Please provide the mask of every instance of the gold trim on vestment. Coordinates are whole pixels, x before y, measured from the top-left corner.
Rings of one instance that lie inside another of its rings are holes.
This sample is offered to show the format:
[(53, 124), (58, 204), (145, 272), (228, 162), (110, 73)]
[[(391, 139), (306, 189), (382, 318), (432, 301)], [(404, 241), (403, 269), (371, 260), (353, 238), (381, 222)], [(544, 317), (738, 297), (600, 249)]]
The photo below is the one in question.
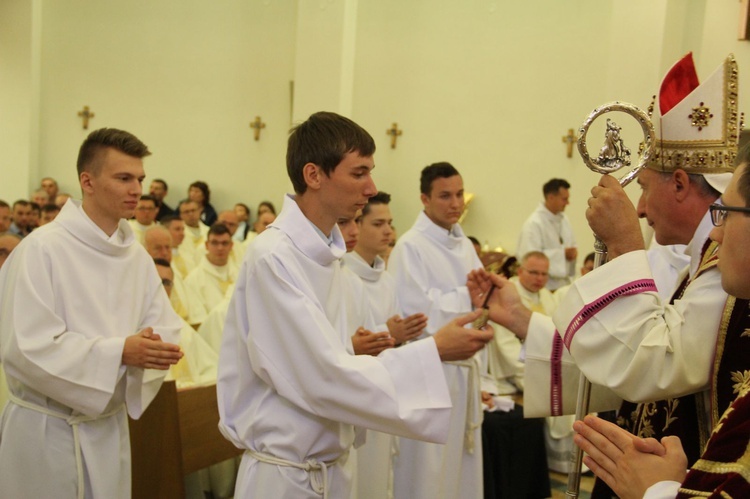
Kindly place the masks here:
[(713, 370), (711, 410), (711, 422), (712, 426), (716, 426), (719, 420), (718, 407), (718, 381), (719, 369), (723, 354), (728, 327), (736, 301), (736, 297), (728, 296), (724, 309), (717, 339)]

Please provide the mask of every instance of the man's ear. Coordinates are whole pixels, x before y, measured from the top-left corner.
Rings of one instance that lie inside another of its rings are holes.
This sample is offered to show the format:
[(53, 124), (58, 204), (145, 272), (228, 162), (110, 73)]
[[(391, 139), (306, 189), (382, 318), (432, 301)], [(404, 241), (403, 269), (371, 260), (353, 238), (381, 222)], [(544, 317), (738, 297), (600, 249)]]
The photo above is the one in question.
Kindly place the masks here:
[(420, 195), (420, 199), (422, 203), (425, 208), (428, 206), (429, 202), (429, 196), (423, 193)]
[(82, 171), (79, 177), (79, 181), (83, 192), (89, 194), (93, 193), (93, 178), (90, 171)]
[(678, 201), (683, 201), (687, 197), (690, 185), (690, 180), (689, 176), (685, 171), (681, 169), (676, 169), (672, 174), (672, 180), (673, 190)]
[(317, 190), (321, 188), (322, 178), (325, 174), (319, 166), (312, 163), (306, 163), (303, 168), (303, 177), (308, 189)]

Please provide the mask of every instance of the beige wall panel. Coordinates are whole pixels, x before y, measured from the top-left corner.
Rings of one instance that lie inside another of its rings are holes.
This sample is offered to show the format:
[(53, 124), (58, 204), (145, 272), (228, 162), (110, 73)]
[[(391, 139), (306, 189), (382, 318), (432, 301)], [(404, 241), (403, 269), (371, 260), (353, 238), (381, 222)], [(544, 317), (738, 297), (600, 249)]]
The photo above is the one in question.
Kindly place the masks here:
[[(74, 166), (77, 149), (86, 135), (76, 114), (85, 104), (96, 113), (89, 130), (110, 125), (132, 131), (148, 144), (155, 154), (145, 162), (149, 179), (160, 176), (170, 183), (170, 204), (186, 196), (188, 183), (198, 179), (208, 181), (216, 209), (228, 208), (241, 199), (254, 209), (261, 198), (279, 202), (289, 183), (283, 175), (268, 175), (269, 170), (283, 170), (285, 143), (290, 123), (290, 99), (289, 81), (293, 78), (296, 1), (203, 2), (197, 1), (137, 0), (121, 4), (71, 0), (45, 3), (43, 49), (41, 171), (59, 179), (65, 189), (78, 191)], [(267, 125), (256, 143), (249, 124), (259, 114)]]

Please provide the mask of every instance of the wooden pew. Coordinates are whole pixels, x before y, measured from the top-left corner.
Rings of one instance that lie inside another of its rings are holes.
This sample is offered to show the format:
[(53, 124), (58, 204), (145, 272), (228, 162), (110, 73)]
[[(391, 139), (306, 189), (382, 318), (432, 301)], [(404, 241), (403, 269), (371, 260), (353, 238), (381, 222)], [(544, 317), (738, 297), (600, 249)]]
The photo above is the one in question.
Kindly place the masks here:
[(236, 448), (221, 435), (217, 427), (219, 419), (215, 385), (177, 390), (174, 381), (163, 383), (160, 392), (139, 420), (129, 419), (132, 466), (132, 498), (185, 498), (184, 476), (206, 467), (239, 455), (243, 452)]

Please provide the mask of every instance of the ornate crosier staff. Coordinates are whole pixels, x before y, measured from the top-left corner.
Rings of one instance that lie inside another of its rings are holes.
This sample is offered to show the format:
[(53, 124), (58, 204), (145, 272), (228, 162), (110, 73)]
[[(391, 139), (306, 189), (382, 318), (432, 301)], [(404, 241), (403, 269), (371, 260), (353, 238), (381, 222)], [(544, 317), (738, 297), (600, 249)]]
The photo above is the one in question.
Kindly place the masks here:
[[(647, 114), (632, 104), (617, 102), (611, 102), (593, 110), (580, 128), (580, 137), (578, 141), (578, 150), (589, 169), (602, 174), (609, 174), (631, 165), (630, 150), (625, 146), (620, 134), (621, 129), (613, 120), (607, 119), (604, 145), (597, 158), (591, 158), (587, 150), (586, 137), (590, 126), (597, 117), (609, 112), (623, 112), (632, 116), (640, 123), (644, 136), (643, 148), (638, 165), (620, 179), (620, 184), (623, 188), (634, 179), (646, 165), (654, 150), (655, 136), (653, 125)], [(571, 462), (571, 471), (568, 476), (567, 498), (579, 498), (579, 493), (583, 451), (576, 446)], [(580, 376), (576, 412), (576, 420), (582, 420), (589, 411), (591, 384), (582, 372)], [(594, 269), (606, 263), (607, 247), (595, 233), (595, 254)]]

